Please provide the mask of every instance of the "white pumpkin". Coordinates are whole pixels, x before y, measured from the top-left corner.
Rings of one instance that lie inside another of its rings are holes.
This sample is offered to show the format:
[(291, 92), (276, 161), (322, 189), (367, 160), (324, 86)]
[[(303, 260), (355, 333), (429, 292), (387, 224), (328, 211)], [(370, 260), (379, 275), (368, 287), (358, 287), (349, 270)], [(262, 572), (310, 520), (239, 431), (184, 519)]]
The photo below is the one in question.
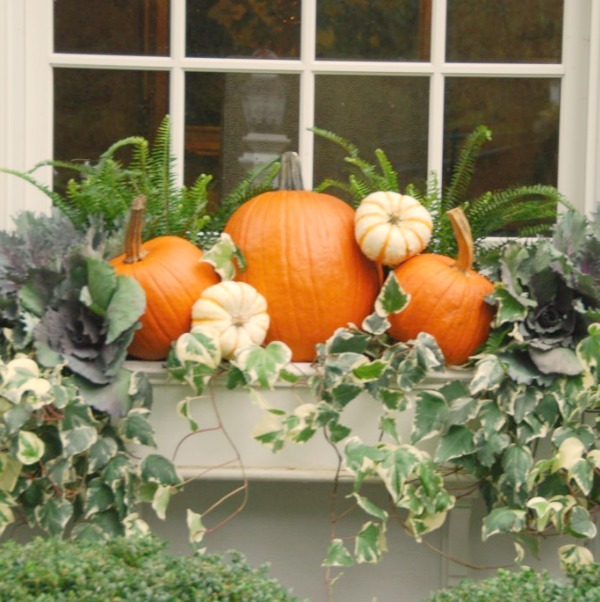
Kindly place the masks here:
[(355, 238), (362, 251), (369, 259), (387, 266), (396, 266), (407, 259), (418, 254), (426, 248), (431, 237), (433, 225), (430, 213), (416, 198), (391, 191), (377, 191), (364, 198), (359, 205), (355, 214)]
[(265, 298), (253, 287), (247, 283), (230, 281), (223, 282), (207, 287), (192, 307), (192, 331), (201, 328), (210, 328), (218, 331), (222, 356), (228, 360), (239, 350), (253, 344), (259, 345), (264, 342), (270, 321)]

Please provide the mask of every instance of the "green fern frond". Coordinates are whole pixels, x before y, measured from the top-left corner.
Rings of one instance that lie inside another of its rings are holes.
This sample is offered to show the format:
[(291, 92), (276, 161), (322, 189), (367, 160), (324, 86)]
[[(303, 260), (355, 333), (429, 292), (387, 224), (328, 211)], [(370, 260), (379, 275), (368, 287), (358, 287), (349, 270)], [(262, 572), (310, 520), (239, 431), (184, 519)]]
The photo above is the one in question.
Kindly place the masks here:
[(385, 182), (385, 187), (381, 190), (388, 190), (398, 192), (399, 190), (398, 175), (385, 153), (382, 149), (375, 149), (375, 155), (378, 160), (380, 168), (381, 168), (382, 176)]
[(346, 153), (348, 157), (359, 157), (359, 152), (358, 147), (346, 139), (328, 130), (315, 126), (309, 129), (317, 135), (341, 147)]
[(352, 192), (350, 187), (347, 183), (337, 179), (331, 178), (327, 178), (314, 188), (314, 192), (324, 192), (331, 188), (335, 188), (345, 192), (348, 196), (352, 196)]
[(443, 205), (444, 212), (457, 206), (464, 201), (471, 183), (476, 164), (481, 148), (485, 142), (491, 140), (491, 132), (486, 126), (478, 126), (466, 139), (461, 149), (457, 163), (454, 167), (450, 181), (444, 192)]

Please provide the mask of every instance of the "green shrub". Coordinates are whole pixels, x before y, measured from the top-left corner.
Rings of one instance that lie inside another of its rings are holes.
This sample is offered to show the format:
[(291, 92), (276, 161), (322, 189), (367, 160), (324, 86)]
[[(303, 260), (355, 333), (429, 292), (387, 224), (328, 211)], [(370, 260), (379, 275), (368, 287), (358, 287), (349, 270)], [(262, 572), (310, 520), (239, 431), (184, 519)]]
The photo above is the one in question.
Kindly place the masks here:
[(567, 570), (568, 582), (551, 577), (546, 571), (537, 572), (528, 567), (518, 571), (499, 570), (496, 576), (480, 581), (465, 580), (458, 586), (439, 591), (424, 602), (506, 602), (512, 600), (520, 602), (600, 602), (600, 563), (583, 566), (569, 566)]
[(266, 576), (266, 567), (252, 569), (240, 553), (230, 553), (227, 560), (218, 555), (196, 554), (192, 556), (178, 556), (165, 553), (165, 543), (155, 538), (146, 537), (133, 539), (119, 538), (103, 542), (87, 540), (71, 541), (38, 538), (26, 544), (7, 541), (0, 546), (0, 599), (4, 602), (65, 602), (69, 601), (102, 602), (187, 602), (292, 602), (296, 600), (278, 582)]

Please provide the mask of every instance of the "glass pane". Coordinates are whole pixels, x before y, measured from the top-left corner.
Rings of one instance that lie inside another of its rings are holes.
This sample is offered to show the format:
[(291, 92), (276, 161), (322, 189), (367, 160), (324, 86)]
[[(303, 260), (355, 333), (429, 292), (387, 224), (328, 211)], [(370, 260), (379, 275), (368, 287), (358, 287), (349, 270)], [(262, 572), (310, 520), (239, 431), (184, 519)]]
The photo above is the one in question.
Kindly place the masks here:
[(82, 0), (54, 0), (54, 43), (56, 52), (147, 55), (167, 55), (169, 51), (169, 0), (101, 0), (94, 2), (92, 12), (90, 3)]
[(344, 2), (337, 0), (320, 0), (317, 4), (317, 57), (321, 59), (342, 59), (396, 61), (428, 61), (430, 53), (431, 0), (348, 0)]
[(560, 84), (559, 79), (475, 78), (449, 78), (446, 83), (444, 143), (444, 182), (447, 183), (459, 150), (465, 137), (479, 125), (486, 125), (492, 132), (492, 140), (484, 145), (476, 166), (474, 179), (470, 193), (475, 196), (487, 191), (521, 185), (540, 184), (556, 185), (557, 179)]
[(187, 0), (187, 29), (186, 52), (187, 56), (204, 57), (250, 57), (257, 56), (269, 58), (298, 58), (300, 51), (300, 22), (301, 0), (274, 0), (258, 2), (251, 0)]
[(287, 150), (298, 150), (298, 115), (299, 77), (295, 75), (220, 73), (188, 73), (186, 79), (185, 183), (190, 184), (202, 173), (214, 175), (212, 194), (215, 202), (241, 182), (250, 170), (270, 162)]
[[(399, 183), (402, 191), (408, 183), (425, 180), (427, 173), (429, 89), (429, 78), (400, 77), (323, 75), (316, 78), (315, 124), (348, 140), (358, 147), (362, 158), (372, 163), (377, 163), (373, 152), (378, 148), (383, 149), (399, 176)], [(327, 178), (348, 179), (348, 167), (344, 164), (345, 151), (333, 143), (316, 136), (314, 161), (315, 171), (314, 183), (318, 184)], [(334, 195), (343, 196), (341, 191), (330, 189)]]
[(563, 12), (563, 0), (448, 0), (447, 49), (447, 60), (461, 62), (551, 63), (561, 63)]
[[(152, 141), (161, 120), (168, 112), (168, 74), (163, 72), (69, 69), (54, 69), (54, 159), (71, 161), (94, 161), (113, 143), (128, 136), (140, 135)], [(73, 174), (59, 169), (56, 174), (55, 186), (60, 189)]]

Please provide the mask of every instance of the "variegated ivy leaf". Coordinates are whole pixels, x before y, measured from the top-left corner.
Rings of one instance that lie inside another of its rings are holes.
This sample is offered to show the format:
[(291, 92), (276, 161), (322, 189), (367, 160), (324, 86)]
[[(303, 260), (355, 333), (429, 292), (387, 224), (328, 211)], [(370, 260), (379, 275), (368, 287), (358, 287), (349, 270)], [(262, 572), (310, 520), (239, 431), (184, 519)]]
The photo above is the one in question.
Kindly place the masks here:
[(192, 418), (190, 405), (195, 398), (191, 397), (186, 397), (179, 401), (176, 408), (177, 415), (187, 420), (191, 431), (195, 431), (198, 430), (198, 423)]
[(154, 483), (165, 486), (176, 486), (182, 483), (181, 477), (177, 473), (176, 469), (172, 462), (160, 455), (156, 454), (151, 454), (142, 459), (140, 466), (140, 473), (143, 481)]
[(407, 518), (406, 525), (415, 538), (418, 543), (422, 540), (422, 536), (441, 528), (445, 523), (447, 516), (447, 511), (443, 511), (432, 514), (427, 514), (420, 516), (416, 516), (410, 513)]
[(580, 342), (577, 348), (577, 352), (578, 356), (585, 366), (586, 365), (590, 371), (593, 370), (596, 372), (596, 377), (597, 383), (600, 378), (600, 323), (596, 323), (589, 326), (588, 331), (588, 336)]
[(53, 402), (53, 398), (51, 394), (51, 385), (50, 381), (44, 378), (31, 378), (27, 380), (18, 388), (16, 397), (18, 402), (21, 402), (24, 396), (25, 396), (29, 405), (34, 409), (38, 409), (48, 404)]
[(584, 443), (579, 438), (573, 437), (568, 437), (561, 442), (557, 453), (554, 458), (553, 466), (553, 470), (556, 471), (563, 469), (570, 471), (576, 463), (578, 463), (582, 458), (586, 450)]
[(441, 438), (435, 457), (435, 462), (442, 463), (459, 458), (470, 455), (474, 452), (474, 436), (472, 430), (464, 426), (454, 425)]
[(375, 312), (366, 317), (362, 322), (361, 327), (365, 332), (375, 336), (382, 335), (391, 327), (391, 323), (385, 315), (381, 315)]
[(505, 376), (505, 369), (501, 360), (495, 355), (485, 355), (482, 359), (477, 362), (475, 369), (475, 373), (471, 381), (470, 388), (471, 395), (476, 395), (480, 393), (497, 389)]
[(344, 463), (346, 468), (357, 475), (364, 474), (368, 474), (373, 472), (376, 464), (383, 459), (385, 453), (379, 446), (371, 446), (364, 443), (357, 437), (352, 437), (347, 442), (344, 449)]
[(589, 496), (594, 484), (594, 467), (587, 460), (582, 458), (573, 464), (568, 472), (568, 478), (574, 481), (585, 496)]
[(50, 534), (54, 536), (62, 534), (66, 526), (73, 514), (73, 507), (71, 503), (63, 498), (54, 497), (35, 507), (35, 516), (40, 527)]
[(22, 463), (7, 453), (3, 452), (0, 452), (0, 491), (12, 492), (20, 475)]
[(483, 520), (482, 537), (484, 541), (493, 535), (500, 533), (518, 533), (524, 530), (526, 526), (526, 518), (527, 514), (525, 510), (508, 508), (496, 508), (489, 513)]
[(355, 539), (355, 556), (357, 563), (376, 563), (380, 561), (383, 554), (387, 551), (386, 528), (385, 523), (376, 523), (371, 521), (364, 524)]
[(192, 545), (197, 545), (201, 543), (207, 530), (202, 521), (202, 515), (194, 512), (188, 508), (187, 513), (187, 522), (189, 541)]
[(237, 352), (231, 363), (245, 373), (249, 385), (258, 385), (267, 389), (272, 389), (280, 377), (281, 370), (291, 361), (292, 353), (288, 346), (279, 341), (273, 341), (265, 347), (255, 346), (248, 347)]
[(64, 456), (71, 456), (76, 455), (88, 450), (98, 439), (98, 433), (95, 427), (81, 426), (67, 430), (60, 431), (60, 439), (62, 444)]
[(7, 527), (14, 522), (15, 519), (12, 507), (14, 507), (5, 500), (3, 498), (0, 502), (0, 535), (2, 535)]
[(354, 563), (352, 556), (343, 543), (342, 539), (333, 539), (329, 544), (326, 557), (321, 566), (328, 567), (345, 567), (352, 566)]
[(201, 395), (208, 381), (216, 372), (219, 367), (222, 358), (218, 331), (208, 327), (194, 327), (191, 332), (180, 335), (168, 357), (169, 373), (182, 382), (187, 382), (197, 395)]
[(136, 536), (147, 536), (150, 532), (150, 528), (146, 522), (140, 518), (139, 513), (133, 512), (125, 517), (123, 520), (123, 524), (125, 532), (125, 537), (130, 538)]
[(419, 363), (426, 371), (433, 370), (440, 370), (444, 368), (445, 364), (445, 360), (442, 352), (435, 338), (427, 332), (417, 334), (417, 338), (412, 341), (413, 349), (413, 353), (416, 353)]
[(21, 384), (31, 378), (36, 378), (40, 376), (40, 369), (37, 363), (32, 359), (22, 356), (24, 357), (17, 357), (7, 363), (3, 380), (4, 380), (5, 386), (10, 382), (10, 387), (18, 388)]
[(165, 520), (167, 507), (173, 494), (176, 493), (176, 488), (169, 486), (161, 486), (159, 485), (156, 490), (152, 502), (152, 507), (156, 514), (161, 520)]
[(529, 499), (526, 506), (533, 510), (536, 516), (536, 529), (540, 532), (544, 531), (553, 519), (556, 514), (562, 512), (564, 505), (557, 501), (549, 500), (540, 496)]
[(237, 267), (243, 272), (246, 267), (245, 259), (241, 251), (234, 243), (229, 234), (222, 233), (216, 243), (209, 249), (205, 251), (200, 261), (208, 263), (213, 266), (217, 274), (224, 280), (232, 280), (235, 276)]
[(214, 328), (204, 327), (195, 327), (190, 333), (185, 333), (179, 337), (175, 345), (174, 354), (176, 358), (184, 367), (189, 364), (193, 364), (196, 367), (205, 368), (203, 375), (209, 376), (212, 375), (221, 362), (221, 354), (219, 338), (219, 333)]
[(348, 352), (362, 354), (367, 348), (369, 341), (369, 336), (366, 334), (357, 330), (348, 328), (338, 328), (326, 343), (328, 354), (338, 354)]
[(446, 424), (448, 427), (454, 425), (464, 425), (477, 416), (479, 409), (479, 402), (477, 399), (470, 397), (460, 397), (449, 402), (448, 412), (446, 420)]
[(568, 565), (588, 565), (594, 563), (594, 557), (591, 551), (586, 547), (573, 544), (567, 544), (560, 547), (558, 551), (561, 567), (565, 570)]
[(441, 392), (433, 391), (419, 391), (415, 403), (415, 416), (412, 429), (411, 438), (411, 443), (416, 443), (441, 434), (445, 427), (446, 421), (449, 411), (447, 403)]
[(397, 503), (401, 498), (403, 494), (403, 488), (408, 478), (412, 476), (414, 471), (423, 458), (422, 453), (415, 447), (408, 445), (395, 446), (390, 444), (382, 444), (381, 449), (384, 456), (375, 464), (375, 469), (378, 475), (382, 480), (394, 503)]
[(511, 445), (504, 452), (502, 458), (502, 465), (503, 473), (501, 478), (502, 482), (507, 482), (514, 491), (519, 491), (527, 485), (530, 470), (533, 465), (533, 457), (529, 448), (524, 446), (516, 445)]
[(375, 360), (373, 361), (365, 361), (352, 370), (353, 376), (360, 381), (365, 382), (379, 380), (389, 366), (389, 363), (381, 360)]
[(596, 536), (597, 530), (593, 519), (587, 510), (581, 506), (575, 506), (570, 512), (566, 526), (567, 533), (577, 537), (592, 539)]
[(59, 457), (48, 461), (45, 465), (46, 474), (53, 484), (61, 488), (65, 486), (65, 484), (73, 482), (76, 480), (76, 471), (70, 458), (65, 458)]
[(24, 465), (30, 465), (39, 461), (45, 453), (45, 446), (43, 442), (35, 433), (27, 431), (21, 431), (18, 433), (17, 450), (16, 458)]
[(375, 313), (384, 317), (390, 314), (400, 312), (407, 306), (410, 301), (410, 295), (403, 290), (395, 274), (392, 270), (387, 277), (375, 301)]
[(93, 479), (87, 486), (85, 498), (84, 511), (85, 518), (90, 518), (92, 515), (107, 511), (115, 505), (115, 497), (113, 492), (109, 486), (104, 483), (101, 479)]
[(355, 492), (350, 495), (350, 497), (354, 497), (359, 507), (368, 514), (385, 522), (388, 518), (388, 512), (382, 509), (367, 498)]
[(118, 452), (118, 445), (114, 438), (102, 435), (90, 448), (88, 454), (88, 469), (91, 474), (105, 467), (112, 458), (115, 457)]
[(119, 432), (123, 438), (127, 441), (141, 445), (156, 447), (156, 443), (154, 437), (155, 432), (153, 426), (149, 423), (150, 414), (150, 410), (143, 408), (134, 408), (129, 412), (125, 418), (120, 421), (118, 428)]

